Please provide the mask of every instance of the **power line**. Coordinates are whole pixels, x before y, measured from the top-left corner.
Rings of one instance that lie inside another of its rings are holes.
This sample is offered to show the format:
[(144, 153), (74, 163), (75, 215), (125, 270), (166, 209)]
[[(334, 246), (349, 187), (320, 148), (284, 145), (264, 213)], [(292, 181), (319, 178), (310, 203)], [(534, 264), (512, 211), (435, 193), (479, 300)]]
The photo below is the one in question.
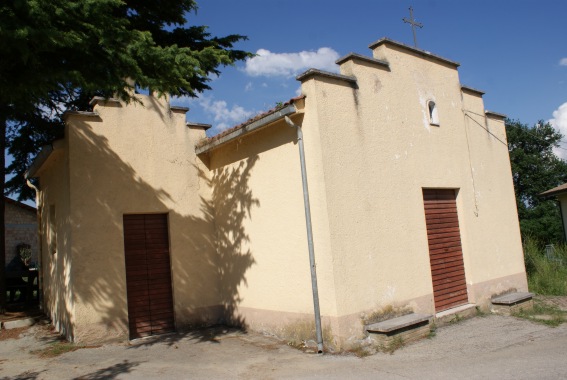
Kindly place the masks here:
[[(521, 127), (514, 124), (506, 124), (506, 126), (510, 126), (515, 127), (521, 129), (528, 134), (541, 141), (547, 143), (548, 141), (533, 133), (528, 130), (524, 129)], [(478, 116), (485, 117), (487, 116), (485, 115), (479, 114), (475, 112), (467, 110), (464, 110), (465, 114), (468, 113), (474, 114)], [(567, 141), (561, 139), (556, 142), (558, 143), (567, 144)], [(486, 130), (483, 126), (471, 117), (469, 116), (470, 119), (474, 121)], [(553, 146), (559, 149), (566, 150), (567, 152), (567, 148), (564, 148), (560, 146)]]

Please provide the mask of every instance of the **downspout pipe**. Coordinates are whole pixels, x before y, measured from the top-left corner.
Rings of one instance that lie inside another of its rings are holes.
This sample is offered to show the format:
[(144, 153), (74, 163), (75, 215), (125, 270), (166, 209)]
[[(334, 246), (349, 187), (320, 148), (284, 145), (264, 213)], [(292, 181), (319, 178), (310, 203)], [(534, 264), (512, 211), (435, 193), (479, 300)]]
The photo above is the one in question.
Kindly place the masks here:
[(285, 122), (296, 129), (299, 148), (304, 202), (309, 254), (314, 309), (316, 331), (317, 349), (319, 354), (323, 354), (323, 342), (321, 324), (318, 289), (314, 251), (313, 237), (308, 186), (305, 159), (303, 139), (302, 131), (300, 126), (295, 125), (289, 117), (285, 115)]

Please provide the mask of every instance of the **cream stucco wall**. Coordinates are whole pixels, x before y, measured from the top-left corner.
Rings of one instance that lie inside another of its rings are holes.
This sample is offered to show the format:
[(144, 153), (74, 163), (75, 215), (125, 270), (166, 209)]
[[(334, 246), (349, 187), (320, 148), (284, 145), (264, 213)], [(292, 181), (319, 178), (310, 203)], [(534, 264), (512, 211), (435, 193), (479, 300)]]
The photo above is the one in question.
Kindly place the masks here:
[(72, 242), (71, 238), (70, 213), (68, 157), (68, 146), (65, 140), (59, 140), (53, 143), (54, 150), (48, 160), (43, 166), (39, 174), (41, 191), (38, 198), (38, 211), (40, 215), (42, 236), (41, 243), (41, 266), (40, 274), (42, 278), (42, 301), (44, 308), (54, 323), (55, 328), (70, 340), (74, 339), (74, 286), (72, 274), (72, 267), (73, 263), (71, 252)]
[[(237, 257), (249, 266), (244, 279), (235, 290), (239, 300), (238, 314), (247, 325), (259, 329), (268, 329), (313, 314), (313, 304), (298, 146), (295, 131), (282, 120), (260, 131), (226, 145), (209, 153), (213, 183), (218, 249), (223, 260)], [(332, 271), (332, 265), (324, 237), (319, 238), (321, 228), (316, 227), (315, 240), (322, 315), (336, 315), (336, 310)], [(318, 213), (318, 192), (313, 192), (314, 211)], [(310, 186), (313, 190), (318, 188), (317, 181), (311, 181)]]
[[(167, 213), (169, 221), (170, 247), (175, 320), (178, 329), (193, 323), (201, 323), (204, 319), (216, 321), (220, 318), (218, 259), (213, 246), (213, 229), (211, 194), (206, 168), (195, 156), (194, 149), (196, 141), (204, 137), (204, 129), (186, 127), (184, 111), (170, 110), (168, 100), (139, 95), (137, 103), (101, 102), (93, 108), (98, 116), (90, 114), (68, 115), (65, 141), (68, 145), (67, 167), (62, 167), (60, 173), (47, 168), (43, 169), (41, 191), (47, 203), (57, 203), (57, 210), (68, 217), (69, 257), (72, 264), (69, 275), (72, 280), (72, 307), (67, 311), (71, 315), (74, 340), (91, 342), (127, 336), (127, 302), (122, 218), (125, 213)], [(51, 184), (68, 176), (67, 197), (67, 209), (62, 210), (58, 200), (64, 190), (50, 191), (46, 181), (53, 177)], [(46, 281), (46, 288), (61, 289), (65, 288)]]
[[(341, 65), (341, 74), (356, 77), (356, 87), (347, 81), (316, 75), (303, 81), (302, 89), (306, 97), (306, 116), (303, 127), (306, 138), (306, 150), (320, 151), (327, 213), (321, 220), (314, 218), (314, 224), (329, 225), (337, 310), (337, 316), (346, 321), (341, 327), (340, 335), (347, 336), (354, 332), (353, 323), (362, 312), (390, 305), (411, 307), (416, 311), (434, 313), (430, 267), (422, 195), (422, 188), (449, 188), (458, 190), (457, 199), (467, 284), (471, 303), (486, 304), (491, 295), (512, 289), (527, 290), (503, 120), (488, 117), (485, 121), (482, 99), (462, 92), (455, 65), (428, 59), (388, 44), (377, 47), (373, 56), (389, 62), (389, 68), (354, 58)], [(427, 104), (430, 99), (437, 104), (440, 126), (430, 125)]]

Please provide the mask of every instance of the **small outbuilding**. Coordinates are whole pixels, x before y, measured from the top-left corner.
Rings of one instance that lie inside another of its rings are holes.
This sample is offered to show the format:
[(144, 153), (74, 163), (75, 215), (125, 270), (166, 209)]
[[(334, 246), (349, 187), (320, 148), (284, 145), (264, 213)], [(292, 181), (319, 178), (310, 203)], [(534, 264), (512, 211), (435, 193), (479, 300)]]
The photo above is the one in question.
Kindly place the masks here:
[(251, 329), (281, 333), (314, 318), (301, 170), (296, 130), (286, 123), (285, 116), (302, 128), (311, 212), (322, 324), (338, 345), (363, 335), (362, 316), (390, 306), (432, 315), (466, 305), (487, 308), (492, 296), (514, 290), (528, 291), (503, 115), (485, 110), (482, 91), (460, 84), (457, 62), (384, 38), (370, 45), (372, 56), (349, 54), (338, 60), (339, 74), (312, 69), (298, 76), (302, 95), (214, 137), (206, 137), (207, 124), (186, 123), (186, 108), (171, 106), (166, 98), (136, 95), (138, 102), (127, 104), (114, 99), (93, 98), (93, 111), (67, 113), (65, 137), (42, 150), (27, 174), (40, 179), (37, 200), (42, 226), (44, 305), (58, 329), (77, 342), (90, 342), (119, 338), (134, 338), (220, 322), (242, 325)]
[(4, 196), (5, 206), (5, 239), (6, 269), (9, 271), (19, 271), (28, 267), (36, 267), (38, 258), (38, 233), (37, 212), (36, 208)]
[(556, 197), (561, 217), (564, 234), (563, 236), (567, 241), (567, 230), (565, 222), (567, 219), (567, 182), (558, 186), (548, 190), (540, 194), (540, 196), (545, 197)]

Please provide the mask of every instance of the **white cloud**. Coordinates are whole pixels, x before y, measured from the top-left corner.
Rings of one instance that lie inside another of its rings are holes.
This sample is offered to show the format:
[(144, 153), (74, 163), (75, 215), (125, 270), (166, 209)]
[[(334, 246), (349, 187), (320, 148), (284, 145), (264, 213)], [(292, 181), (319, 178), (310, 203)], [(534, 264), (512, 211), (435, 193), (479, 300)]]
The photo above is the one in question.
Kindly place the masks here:
[(323, 46), (316, 51), (304, 51), (293, 53), (274, 53), (265, 49), (260, 49), (255, 53), (258, 55), (247, 60), (244, 70), (249, 76), (281, 76), (290, 77), (296, 75), (305, 70), (311, 68), (315, 68), (335, 72), (339, 71), (335, 61), (339, 58), (339, 54), (334, 50)]
[[(567, 140), (567, 102), (560, 105), (558, 109), (553, 112), (553, 118), (549, 120), (549, 123), (564, 136), (563, 140)], [(554, 152), (556, 155), (564, 160), (567, 160), (567, 149), (567, 144), (563, 143), (562, 145), (563, 149), (554, 148)]]
[(248, 110), (236, 104), (229, 107), (226, 101), (222, 100), (214, 100), (213, 97), (206, 96), (202, 96), (197, 99), (197, 103), (201, 106), (206, 113), (213, 116), (214, 124), (213, 128), (215, 133), (217, 133), (243, 122), (254, 115), (255, 111)]
[(244, 92), (247, 92), (253, 89), (253, 85), (252, 82), (248, 82), (246, 85), (244, 90), (246, 91)]
[(567, 58), (562, 58), (559, 63), (562, 66), (567, 66)]

